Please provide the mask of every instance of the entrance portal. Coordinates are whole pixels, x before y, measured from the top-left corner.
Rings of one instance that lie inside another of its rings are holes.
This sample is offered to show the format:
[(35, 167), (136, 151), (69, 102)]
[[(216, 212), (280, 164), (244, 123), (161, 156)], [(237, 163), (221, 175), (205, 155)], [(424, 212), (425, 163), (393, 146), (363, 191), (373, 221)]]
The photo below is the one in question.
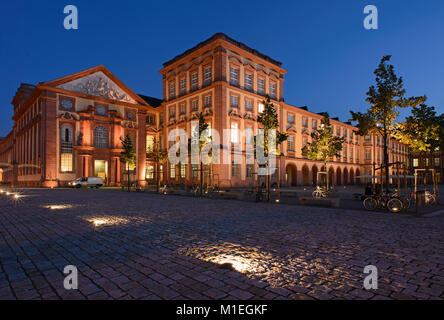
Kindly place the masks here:
[(108, 163), (108, 161), (102, 160), (95, 160), (94, 163), (94, 175), (95, 177), (99, 177), (103, 179), (105, 185), (107, 182)]

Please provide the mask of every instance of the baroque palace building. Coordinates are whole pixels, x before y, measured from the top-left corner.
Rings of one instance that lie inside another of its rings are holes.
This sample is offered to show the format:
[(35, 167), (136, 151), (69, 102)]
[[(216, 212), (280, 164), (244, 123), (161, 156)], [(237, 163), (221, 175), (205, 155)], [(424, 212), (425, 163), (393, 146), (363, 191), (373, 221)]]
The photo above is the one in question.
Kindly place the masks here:
[[(307, 107), (295, 107), (284, 102), (283, 82), (286, 72), (281, 63), (223, 34), (219, 33), (163, 64), (162, 70), (163, 96), (161, 100), (134, 93), (102, 65), (97, 67), (59, 79), (34, 85), (22, 84), (13, 99), (14, 113), (14, 126), (9, 135), (0, 141), (0, 181), (17, 186), (34, 186), (53, 187), (62, 186), (78, 177), (97, 176), (104, 178), (107, 185), (119, 185), (125, 177), (124, 166), (118, 161), (122, 148), (120, 138), (129, 133), (137, 153), (137, 164), (132, 170), (133, 179), (142, 185), (155, 183), (158, 170), (162, 183), (191, 185), (199, 182), (199, 166), (188, 164), (171, 165), (166, 161), (157, 170), (152, 151), (158, 147), (166, 150), (173, 142), (166, 141), (172, 129), (182, 128), (190, 135), (192, 122), (202, 112), (210, 128), (222, 133), (224, 129), (232, 129), (229, 143), (233, 154), (239, 153), (244, 164), (211, 164), (204, 169), (206, 183), (227, 187), (252, 187), (257, 179), (255, 165), (246, 164), (245, 137), (241, 133), (246, 129), (258, 130), (257, 116), (262, 112), (264, 96), (269, 95), (279, 115), (280, 130), (288, 133), (289, 139), (280, 146), (283, 156), (278, 157), (278, 169), (272, 178), (285, 186), (310, 185), (317, 183), (317, 172), (323, 170), (323, 163), (304, 158), (301, 153), (302, 146), (309, 141), (311, 132), (319, 127), (323, 114), (311, 113)], [(356, 127), (333, 118), (331, 122), (335, 134), (346, 138), (341, 155), (328, 164), (330, 180), (339, 185), (363, 182), (357, 176), (372, 175), (373, 167), (382, 163), (382, 139), (376, 135), (358, 136)], [(408, 173), (408, 148), (391, 138), (389, 144), (390, 161), (404, 164), (392, 168), (390, 173)]]

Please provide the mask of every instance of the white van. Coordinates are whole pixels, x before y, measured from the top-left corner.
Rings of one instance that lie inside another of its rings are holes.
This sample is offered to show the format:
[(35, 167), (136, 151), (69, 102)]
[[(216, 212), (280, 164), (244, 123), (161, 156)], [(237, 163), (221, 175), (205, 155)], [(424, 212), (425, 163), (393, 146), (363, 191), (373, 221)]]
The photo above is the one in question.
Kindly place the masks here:
[(68, 184), (72, 187), (79, 188), (83, 187), (98, 188), (99, 188), (103, 186), (103, 182), (102, 178), (98, 177), (84, 177), (76, 179)]

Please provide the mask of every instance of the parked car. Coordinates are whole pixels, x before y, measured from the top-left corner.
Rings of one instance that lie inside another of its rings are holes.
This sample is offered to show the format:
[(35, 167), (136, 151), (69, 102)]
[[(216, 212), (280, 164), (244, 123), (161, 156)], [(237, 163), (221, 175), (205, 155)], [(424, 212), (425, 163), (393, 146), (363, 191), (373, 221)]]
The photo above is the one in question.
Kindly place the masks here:
[(103, 182), (102, 178), (98, 177), (81, 177), (83, 178), (79, 178), (69, 183), (70, 186), (73, 187), (77, 188), (86, 187), (95, 188), (99, 188), (103, 186)]

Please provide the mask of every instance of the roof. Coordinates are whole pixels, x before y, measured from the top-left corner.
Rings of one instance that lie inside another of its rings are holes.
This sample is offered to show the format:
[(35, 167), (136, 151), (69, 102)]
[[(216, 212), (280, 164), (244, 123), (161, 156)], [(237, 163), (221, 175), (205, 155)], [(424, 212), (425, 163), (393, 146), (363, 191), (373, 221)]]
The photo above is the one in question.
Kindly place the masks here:
[(214, 41), (221, 39), (231, 43), (238, 47), (251, 53), (271, 63), (281, 67), (282, 63), (273, 59), (266, 55), (265, 55), (250, 47), (227, 36), (226, 34), (222, 33), (217, 33), (208, 39), (198, 44), (192, 48), (164, 63), (163, 66), (166, 67), (197, 50)]
[(140, 94), (137, 95), (140, 97), (151, 106), (155, 108), (159, 107), (162, 104), (163, 100), (148, 96)]

